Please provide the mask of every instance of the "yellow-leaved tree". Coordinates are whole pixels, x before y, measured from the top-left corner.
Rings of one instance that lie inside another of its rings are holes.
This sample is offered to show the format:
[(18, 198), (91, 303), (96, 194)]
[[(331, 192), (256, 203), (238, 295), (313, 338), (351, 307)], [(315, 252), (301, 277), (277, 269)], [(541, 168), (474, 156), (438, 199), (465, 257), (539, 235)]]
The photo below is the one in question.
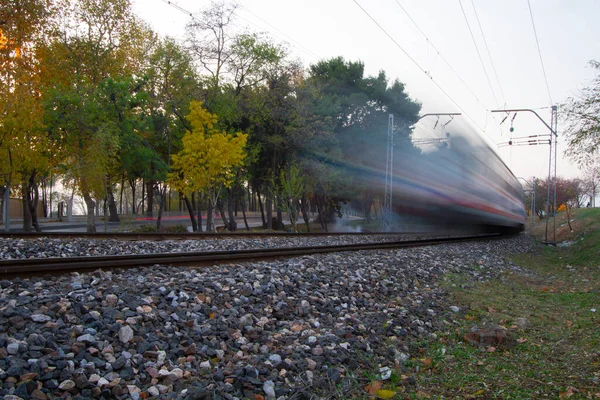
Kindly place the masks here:
[[(171, 187), (181, 192), (188, 198), (194, 192), (207, 191), (210, 200), (209, 211), (216, 204), (222, 189), (230, 187), (234, 182), (237, 169), (241, 166), (246, 155), (245, 148), (248, 135), (240, 132), (232, 134), (216, 129), (217, 116), (206, 110), (199, 101), (192, 101), (190, 105), (190, 112), (187, 117), (192, 129), (186, 132), (182, 140), (182, 151), (172, 156), (172, 172), (169, 173), (168, 182)], [(211, 229), (209, 223), (206, 230)]]

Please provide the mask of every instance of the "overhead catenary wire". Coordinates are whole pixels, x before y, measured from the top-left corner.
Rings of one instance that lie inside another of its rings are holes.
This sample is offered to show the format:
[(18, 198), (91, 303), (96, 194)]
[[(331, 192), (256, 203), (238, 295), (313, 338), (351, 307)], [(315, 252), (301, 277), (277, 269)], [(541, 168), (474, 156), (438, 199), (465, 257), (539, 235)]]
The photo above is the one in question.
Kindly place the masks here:
[(497, 144), (478, 123), (468, 114), (448, 92), (412, 57), (387, 31), (376, 19), (367, 12), (357, 0), (352, 0), (370, 20), (383, 32), (406, 57), (419, 69), (427, 76), (431, 79), (431, 80), (442, 92), (448, 99), (452, 101), (457, 108), (470, 120), (495, 144)]
[(473, 0), (470, 0), (475, 14), (479, 29), (483, 39), (487, 53), (491, 63), (494, 74), (502, 99), (503, 104), (506, 104), (504, 93), (498, 77), (497, 71), (493, 60), (491, 54), (481, 23)]
[(273, 29), (278, 32), (283, 36), (290, 40), (291, 42), (295, 43), (297, 47), (302, 48), (306, 53), (311, 55), (314, 59), (318, 60), (322, 58), (322, 57), (315, 53), (311, 50), (297, 41), (293, 38), (285, 33), (255, 13), (250, 10), (245, 6), (239, 3), (239, 7), (247, 12)]
[(491, 92), (495, 102), (498, 107), (499, 104), (491, 83), (488, 73), (482, 58), (478, 47), (473, 33), (471, 28), (461, 0), (458, 0), (460, 7), (462, 12), (474, 45), (479, 59)]
[(436, 47), (412, 17), (399, 1), (400, 0), (395, 0), (397, 4), (402, 10), (417, 29), (426, 39), (428, 43), (433, 49), (436, 53), (444, 62), (464, 86), (471, 94), (475, 99), (486, 111), (490, 111), (488, 107), (481, 101), (477, 95), (465, 81), (462, 77), (453, 67), (443, 55)]
[(550, 104), (553, 104), (552, 98), (549, 86), (545, 69), (542, 55), (540, 47), (536, 28), (532, 11), (531, 5), (529, 0), (527, 0), (531, 21), (537, 48), (541, 66), (547, 91), (549, 98)]

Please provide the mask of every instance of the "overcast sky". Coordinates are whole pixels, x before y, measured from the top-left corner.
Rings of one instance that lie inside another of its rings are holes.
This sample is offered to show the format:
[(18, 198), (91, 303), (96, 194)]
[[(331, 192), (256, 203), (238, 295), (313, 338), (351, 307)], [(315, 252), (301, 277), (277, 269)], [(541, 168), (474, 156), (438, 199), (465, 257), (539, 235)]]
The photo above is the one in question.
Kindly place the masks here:
[[(342, 55), (346, 59), (364, 61), (367, 74), (373, 75), (384, 69), (389, 78), (402, 81), (411, 97), (423, 103), (422, 113), (441, 112), (464, 112), (464, 116), (494, 146), (508, 142), (511, 116), (500, 126), (503, 115), (488, 112), (498, 108), (534, 108), (546, 122), (550, 123), (550, 105), (562, 103), (567, 97), (577, 95), (582, 87), (595, 77), (587, 62), (600, 58), (600, 0), (529, 0), (548, 82), (547, 88), (542, 70), (527, 0), (302, 0), (298, 1), (274, 0), (240, 0), (237, 13), (239, 26), (267, 33), (278, 41), (287, 42), (292, 54), (308, 65), (319, 60)], [(135, 11), (160, 34), (183, 39), (186, 24), (191, 18), (162, 0), (135, 0)], [(497, 152), (518, 177), (545, 177), (548, 173), (548, 145), (521, 147), (499, 147)], [(514, 120), (514, 137), (548, 133), (548, 129), (533, 114), (519, 113)], [(558, 175), (576, 177), (580, 172), (563, 157), (564, 145), (559, 121), (559, 142)], [(207, 0), (176, 0), (171, 2), (194, 14), (211, 3)], [(469, 25), (487, 72), (486, 76), (470, 31)], [(426, 118), (421, 123), (435, 125), (435, 118)], [(387, 32), (392, 39), (377, 26), (373, 19)]]

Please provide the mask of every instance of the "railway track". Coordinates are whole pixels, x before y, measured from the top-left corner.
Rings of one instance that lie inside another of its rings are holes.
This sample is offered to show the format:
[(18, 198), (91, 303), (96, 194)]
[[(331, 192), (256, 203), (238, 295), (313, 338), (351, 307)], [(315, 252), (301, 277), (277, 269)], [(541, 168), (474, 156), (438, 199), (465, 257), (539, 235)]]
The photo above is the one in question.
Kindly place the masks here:
[(233, 232), (226, 231), (222, 232), (169, 233), (143, 233), (121, 232), (92, 233), (82, 232), (30, 232), (4, 233), (0, 232), (0, 238), (21, 239), (28, 239), (51, 238), (57, 239), (68, 238), (98, 239), (101, 240), (109, 239), (124, 240), (197, 240), (227, 238), (254, 238), (277, 237), (292, 237), (347, 236), (363, 236), (366, 234), (371, 234), (385, 236), (391, 236), (410, 235), (414, 236), (420, 234), (415, 232), (407, 233), (403, 233), (393, 232), (389, 233), (373, 232), (347, 232), (339, 233), (335, 232), (327, 233), (300, 233), (278, 232), (253, 232), (239, 231)]
[(418, 247), (449, 243), (505, 238), (509, 235), (493, 234), (478, 235), (383, 242), (286, 248), (220, 251), (172, 253), (125, 255), (71, 257), (53, 258), (16, 259), (0, 261), (0, 276), (5, 275), (14, 276), (24, 274), (51, 273), (73, 271), (82, 271), (111, 268), (123, 268), (151, 266), (157, 264), (180, 265), (206, 265), (215, 263), (280, 258), (322, 253), (367, 250), (373, 250)]

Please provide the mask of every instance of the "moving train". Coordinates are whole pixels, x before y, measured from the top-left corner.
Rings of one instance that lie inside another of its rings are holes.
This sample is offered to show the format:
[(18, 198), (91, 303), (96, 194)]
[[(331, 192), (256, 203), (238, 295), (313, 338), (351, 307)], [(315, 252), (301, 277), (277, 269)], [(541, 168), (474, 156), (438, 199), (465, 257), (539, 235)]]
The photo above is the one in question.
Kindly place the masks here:
[[(447, 132), (431, 132), (431, 127), (427, 134), (442, 138), (433, 145), (422, 146), (420, 153), (405, 151), (401, 148), (396, 149), (394, 158), (399, 157), (399, 161), (394, 163), (393, 174), (392, 209), (394, 216), (392, 230), (402, 229), (403, 221), (418, 221), (423, 224), (435, 227), (454, 228), (465, 228), (490, 232), (518, 232), (523, 230), (526, 222), (526, 214), (522, 185), (493, 149), (466, 122), (454, 121)], [(425, 135), (423, 130), (415, 128), (412, 137)]]
[[(397, 138), (394, 148), (392, 175), (392, 223), (391, 228), (392, 232), (409, 231), (458, 230), (502, 233), (523, 231), (526, 221), (526, 214), (523, 190), (518, 180), (497, 154), (475, 130), (463, 121), (454, 120), (450, 126), (443, 125), (441, 129), (419, 126), (411, 127), (410, 144), (405, 136)], [(363, 148), (354, 161), (330, 166), (340, 168), (353, 177), (353, 185), (383, 200), (385, 184), (385, 145), (380, 141), (378, 145)]]

